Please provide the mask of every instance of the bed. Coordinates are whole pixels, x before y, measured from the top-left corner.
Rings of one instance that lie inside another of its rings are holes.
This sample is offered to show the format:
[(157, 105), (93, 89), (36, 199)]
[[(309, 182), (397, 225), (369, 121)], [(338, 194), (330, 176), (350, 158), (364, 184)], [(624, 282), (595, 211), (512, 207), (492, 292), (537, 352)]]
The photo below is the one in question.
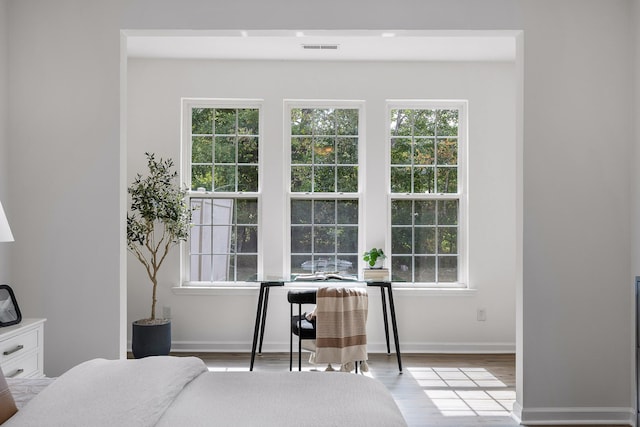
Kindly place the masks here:
[(196, 427), (201, 426), (355, 426), (380, 427), (407, 426), (389, 391), (377, 380), (357, 374), (334, 372), (209, 372), (202, 360), (194, 357), (161, 356), (135, 360), (114, 360), (95, 359), (76, 366), (55, 380), (9, 381), (9, 386), (19, 406), (19, 411), (4, 423), (2, 427), (57, 426), (120, 426)]

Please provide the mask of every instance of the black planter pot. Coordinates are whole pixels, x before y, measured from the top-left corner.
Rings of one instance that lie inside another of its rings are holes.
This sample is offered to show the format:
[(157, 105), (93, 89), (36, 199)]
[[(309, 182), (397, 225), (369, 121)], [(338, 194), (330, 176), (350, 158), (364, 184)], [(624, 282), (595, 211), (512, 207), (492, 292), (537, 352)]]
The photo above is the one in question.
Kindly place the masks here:
[(133, 355), (136, 359), (151, 356), (169, 355), (171, 345), (171, 322), (165, 319), (165, 323), (155, 324), (146, 324), (141, 321), (132, 322), (132, 351)]

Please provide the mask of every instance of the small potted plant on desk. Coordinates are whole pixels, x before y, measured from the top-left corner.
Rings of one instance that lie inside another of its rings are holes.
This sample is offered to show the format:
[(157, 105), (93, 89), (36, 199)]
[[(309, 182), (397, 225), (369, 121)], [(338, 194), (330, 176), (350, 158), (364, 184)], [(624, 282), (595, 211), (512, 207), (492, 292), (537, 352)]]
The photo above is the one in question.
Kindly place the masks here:
[(386, 257), (382, 249), (373, 248), (363, 254), (363, 260), (367, 263), (369, 267), (363, 271), (363, 279), (366, 281), (389, 281), (389, 269), (383, 268)]
[(382, 249), (373, 248), (370, 250), (365, 252), (363, 256), (363, 261), (367, 262), (370, 268), (379, 269), (383, 267), (384, 261), (386, 257)]
[(151, 317), (133, 322), (132, 337), (132, 351), (135, 358), (157, 355), (168, 355), (171, 347), (171, 324), (169, 319), (156, 318), (158, 272), (172, 247), (187, 240), (191, 223), (191, 209), (185, 201), (186, 190), (180, 188), (176, 181), (178, 176), (177, 171), (171, 171), (174, 165), (172, 160), (155, 159), (154, 154), (145, 153), (148, 161), (148, 175), (144, 177), (139, 174), (128, 188), (131, 202), (127, 218), (127, 246), (144, 267), (152, 285)]

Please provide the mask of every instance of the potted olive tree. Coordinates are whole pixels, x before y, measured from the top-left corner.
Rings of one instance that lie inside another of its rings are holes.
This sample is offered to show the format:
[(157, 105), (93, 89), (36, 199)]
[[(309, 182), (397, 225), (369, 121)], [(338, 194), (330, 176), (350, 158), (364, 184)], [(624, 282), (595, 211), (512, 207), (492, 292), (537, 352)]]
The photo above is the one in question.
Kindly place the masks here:
[(191, 222), (191, 210), (185, 199), (186, 190), (181, 188), (177, 181), (178, 173), (173, 170), (174, 163), (172, 159), (156, 160), (154, 154), (146, 153), (149, 173), (145, 176), (138, 174), (133, 182), (128, 188), (131, 202), (127, 216), (127, 246), (144, 267), (151, 283), (152, 295), (150, 317), (133, 322), (132, 337), (132, 350), (134, 357), (139, 358), (154, 355), (169, 355), (171, 344), (171, 320), (156, 317), (158, 273), (171, 248), (188, 239)]

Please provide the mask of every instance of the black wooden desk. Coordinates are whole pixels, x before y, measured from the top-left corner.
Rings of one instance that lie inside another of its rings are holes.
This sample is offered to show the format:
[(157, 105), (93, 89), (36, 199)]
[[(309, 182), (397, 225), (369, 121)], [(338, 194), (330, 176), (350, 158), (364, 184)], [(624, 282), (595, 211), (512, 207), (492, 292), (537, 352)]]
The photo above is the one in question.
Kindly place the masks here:
[[(250, 366), (250, 371), (253, 370), (257, 347), (257, 353), (261, 354), (265, 327), (269, 295), (271, 287), (280, 287), (285, 286), (285, 283), (293, 283), (293, 282), (281, 280), (261, 281), (256, 315), (252, 348)], [(391, 354), (389, 335), (389, 331), (387, 307), (387, 297), (389, 304), (394, 340), (399, 372), (402, 373), (402, 365), (394, 303), (393, 294), (393, 290), (391, 282), (373, 282), (366, 282), (367, 287), (376, 287), (380, 288), (387, 350), (387, 354)], [(345, 284), (345, 282), (320, 282), (318, 286), (325, 285), (334, 285), (338, 283)]]

